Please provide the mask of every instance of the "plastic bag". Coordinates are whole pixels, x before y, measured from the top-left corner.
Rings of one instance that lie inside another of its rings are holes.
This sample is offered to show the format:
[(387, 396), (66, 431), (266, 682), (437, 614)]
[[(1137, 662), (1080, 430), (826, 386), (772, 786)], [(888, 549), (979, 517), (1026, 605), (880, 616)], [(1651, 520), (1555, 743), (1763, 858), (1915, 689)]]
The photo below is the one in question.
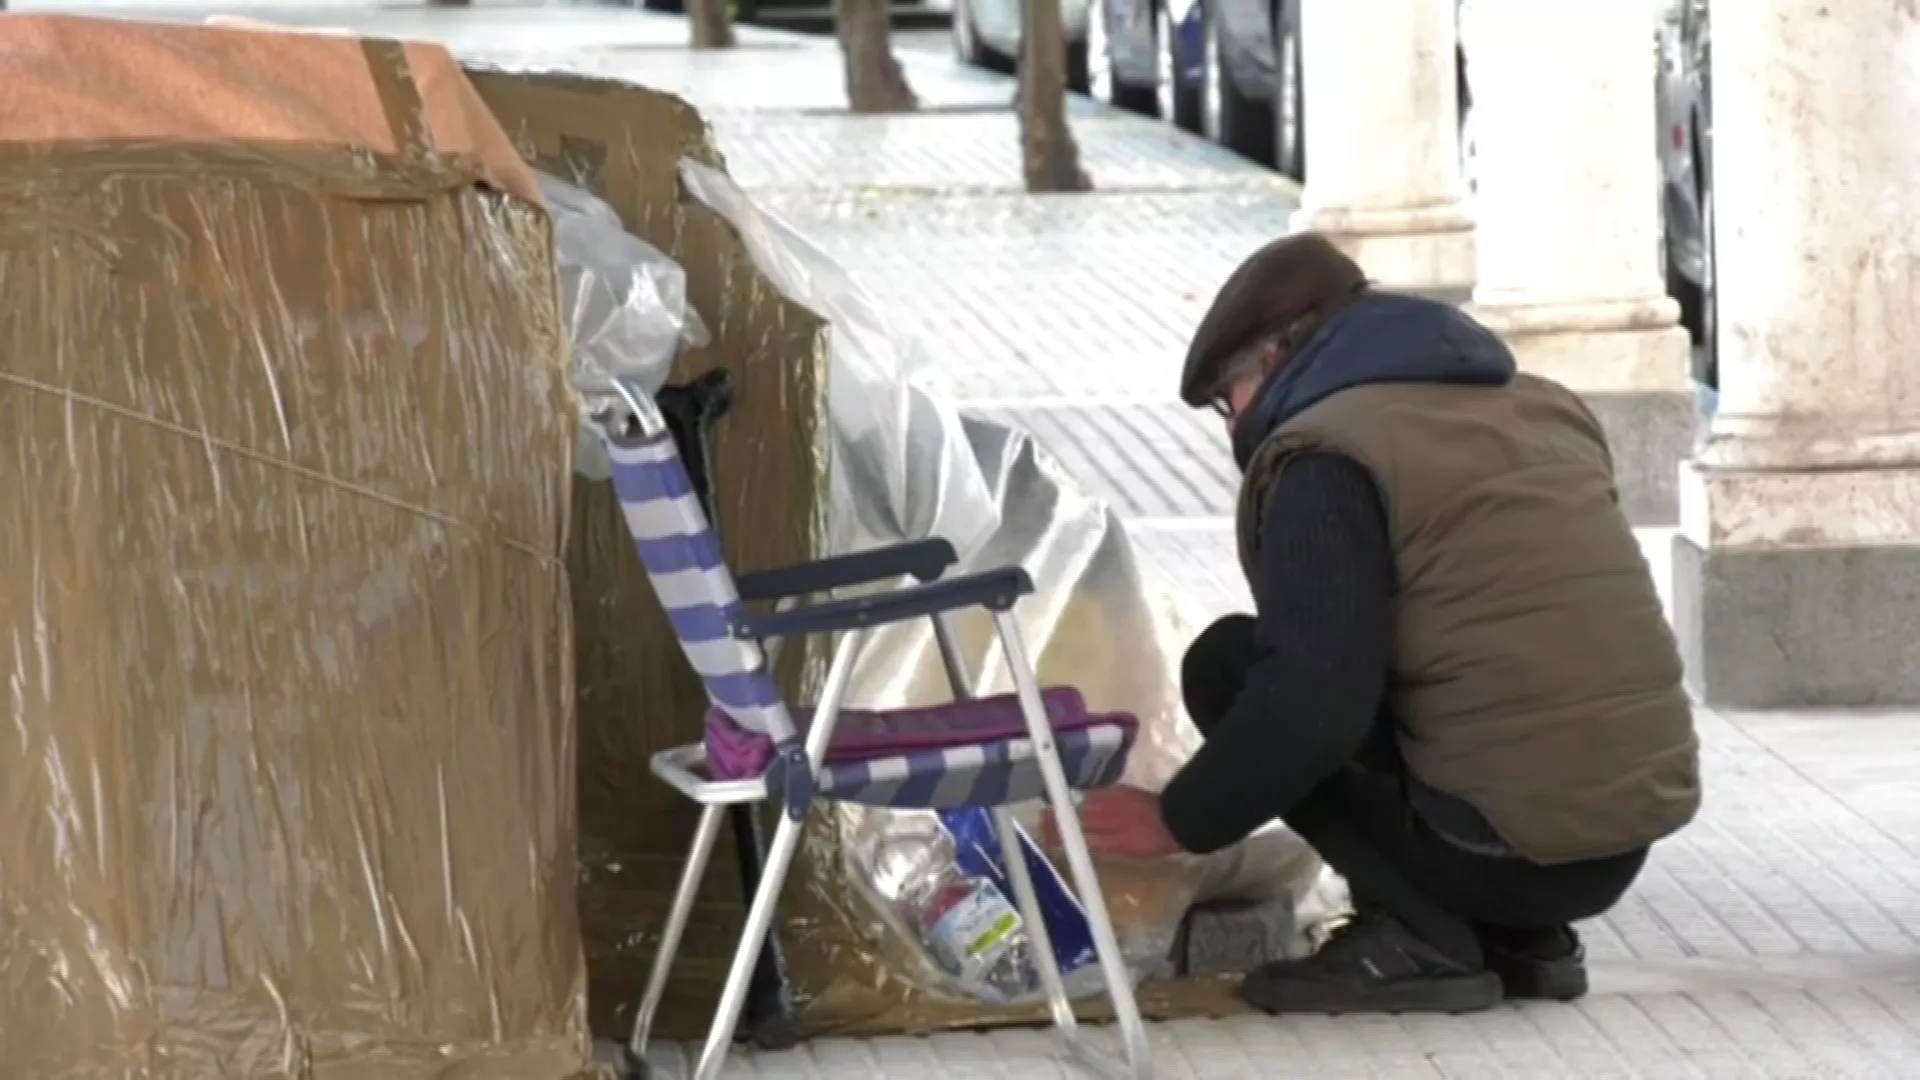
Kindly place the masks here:
[(710, 339), (703, 321), (687, 302), (685, 270), (665, 254), (625, 230), (613, 208), (581, 187), (535, 171), (553, 221), (563, 314), (568, 325), (572, 362), (569, 381), (584, 403), (575, 459), (576, 472), (595, 480), (610, 476), (605, 449), (587, 419), (616, 401), (606, 393), (613, 376), (636, 377), (653, 393), (664, 384), (682, 345), (705, 345)]
[(736, 228), (759, 268), (787, 295), (832, 323), (830, 369), (828, 381), (833, 518), (828, 522), (830, 545), (837, 551), (856, 551), (908, 539), (940, 536), (964, 553), (977, 548), (1000, 525), (999, 510), (967, 442), (957, 410), (938, 387), (939, 377), (907, 336), (896, 331), (871, 297), (847, 271), (799, 232), (757, 207), (726, 174), (683, 158), (680, 179), (691, 195), (723, 216)]

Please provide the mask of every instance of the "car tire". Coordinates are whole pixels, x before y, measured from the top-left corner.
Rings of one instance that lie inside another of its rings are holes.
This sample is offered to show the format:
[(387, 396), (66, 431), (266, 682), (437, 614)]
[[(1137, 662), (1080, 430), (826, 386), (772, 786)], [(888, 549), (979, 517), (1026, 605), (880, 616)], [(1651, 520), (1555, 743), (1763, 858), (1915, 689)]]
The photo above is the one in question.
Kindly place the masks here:
[(1221, 21), (1207, 11), (1205, 27), (1207, 45), (1203, 55), (1203, 93), (1218, 95), (1217, 100), (1203, 105), (1203, 134), (1216, 144), (1263, 164), (1272, 164), (1274, 157), (1276, 126), (1269, 104), (1240, 92), (1224, 62), (1225, 39)]
[(1273, 166), (1280, 173), (1300, 183), (1306, 181), (1306, 117), (1302, 60), (1304, 53), (1303, 47), (1301, 11), (1302, 0), (1277, 0), (1273, 14), (1275, 69), (1275, 99), (1272, 104), (1273, 142)]
[(1666, 258), (1665, 278), (1666, 292), (1678, 303), (1680, 310), (1680, 324), (1687, 330), (1694, 345), (1698, 347), (1704, 344), (1704, 329), (1705, 291), (1701, 284), (1690, 279), (1680, 270), (1670, 250)]
[(1091, 72), (1089, 47), (1087, 41), (1083, 40), (1078, 42), (1069, 42), (1067, 49), (1066, 74), (1066, 89), (1070, 92), (1089, 95), (1091, 88)]
[(1198, 81), (1184, 79), (1177, 30), (1165, 5), (1161, 2), (1155, 9), (1157, 43), (1162, 54), (1162, 74), (1166, 83), (1160, 96), (1161, 116), (1185, 132), (1202, 134), (1204, 102), (1204, 85)]
[(1150, 117), (1157, 116), (1156, 94), (1151, 84), (1145, 86), (1124, 82), (1114, 64), (1111, 51), (1110, 12), (1107, 0), (1090, 0), (1088, 15), (1087, 49), (1090, 70), (1096, 65), (1105, 73), (1097, 92), (1090, 88), (1089, 95), (1116, 108)]
[(1699, 316), (1699, 345), (1703, 355), (1704, 382), (1717, 393), (1719, 388), (1718, 373), (1718, 325), (1716, 223), (1712, 182), (1709, 176), (1702, 185), (1700, 196), (1705, 270), (1700, 287)]
[(1158, 101), (1155, 88), (1150, 85), (1140, 85), (1121, 82), (1116, 78), (1112, 84), (1111, 99), (1110, 104), (1117, 108), (1146, 117), (1158, 117)]
[(956, 55), (964, 64), (1004, 74), (1012, 74), (1015, 68), (1012, 59), (987, 46), (980, 38), (974, 24), (968, 0), (952, 0), (950, 20), (951, 36)]

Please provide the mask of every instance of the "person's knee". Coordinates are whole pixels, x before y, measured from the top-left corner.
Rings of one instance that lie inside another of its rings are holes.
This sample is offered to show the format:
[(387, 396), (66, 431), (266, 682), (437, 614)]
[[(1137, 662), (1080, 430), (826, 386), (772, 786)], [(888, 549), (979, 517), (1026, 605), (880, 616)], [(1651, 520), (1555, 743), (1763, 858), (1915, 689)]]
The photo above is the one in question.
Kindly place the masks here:
[(1184, 657), (1181, 670), (1181, 690), (1188, 714), (1203, 734), (1230, 708), (1244, 686), (1246, 674), (1256, 651), (1256, 621), (1252, 615), (1238, 614), (1219, 618), (1193, 640)]

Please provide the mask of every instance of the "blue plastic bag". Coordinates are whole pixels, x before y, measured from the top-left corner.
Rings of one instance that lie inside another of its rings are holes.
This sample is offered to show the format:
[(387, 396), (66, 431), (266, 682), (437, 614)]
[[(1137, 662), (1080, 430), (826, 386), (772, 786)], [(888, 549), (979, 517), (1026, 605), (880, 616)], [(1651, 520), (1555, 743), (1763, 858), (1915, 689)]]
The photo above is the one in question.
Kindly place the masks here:
[[(1016, 825), (1020, 845), (1035, 891), (1056, 960), (1063, 977), (1096, 961), (1090, 925), (1083, 910), (1056, 869), (1030, 837)], [(1001, 856), (1001, 850), (990, 809), (968, 807), (941, 811), (942, 824), (955, 841), (957, 866), (968, 876), (990, 879), (1010, 901), (1016, 896)]]

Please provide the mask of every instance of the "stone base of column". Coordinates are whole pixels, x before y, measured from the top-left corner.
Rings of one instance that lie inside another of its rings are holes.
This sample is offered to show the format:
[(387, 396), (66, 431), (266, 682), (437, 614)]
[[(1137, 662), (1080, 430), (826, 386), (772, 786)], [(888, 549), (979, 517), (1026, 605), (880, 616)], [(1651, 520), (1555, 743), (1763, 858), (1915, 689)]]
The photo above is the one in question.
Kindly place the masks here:
[(1463, 302), (1470, 298), (1476, 275), (1477, 257), (1474, 220), (1461, 203), (1449, 203), (1427, 207), (1414, 207), (1392, 210), (1365, 210), (1337, 207), (1308, 207), (1296, 212), (1291, 219), (1292, 230), (1320, 232), (1363, 268), (1367, 275), (1383, 288)]
[(1678, 467), (1691, 451), (1696, 437), (1700, 406), (1695, 392), (1689, 391), (1579, 391), (1582, 398), (1602, 424), (1612, 453), (1622, 509), (1635, 527), (1670, 527), (1678, 520)]
[(1565, 305), (1504, 305), (1481, 298), (1474, 313), (1508, 342), (1522, 371), (1553, 379), (1579, 393), (1602, 423), (1612, 451), (1623, 510), (1636, 527), (1670, 527), (1678, 521), (1678, 465), (1692, 452), (1699, 424), (1699, 407), (1690, 377), (1691, 342), (1685, 330), (1675, 325), (1678, 308), (1665, 296), (1632, 303)]
[(1743, 709), (1920, 707), (1920, 640), (1915, 636), (1916, 613), (1920, 611), (1920, 545), (1773, 549), (1710, 549), (1681, 533), (1673, 539), (1672, 616), (1684, 660), (1689, 692), (1705, 705)]
[[(1709, 705), (1748, 708), (1920, 707), (1920, 641), (1914, 633), (1920, 609), (1920, 433), (1864, 433), (1865, 425), (1840, 418), (1800, 429), (1756, 434), (1716, 432), (1681, 472), (1681, 524), (1673, 546), (1672, 611), (1692, 693)], [(1720, 418), (1731, 428), (1740, 418)]]

